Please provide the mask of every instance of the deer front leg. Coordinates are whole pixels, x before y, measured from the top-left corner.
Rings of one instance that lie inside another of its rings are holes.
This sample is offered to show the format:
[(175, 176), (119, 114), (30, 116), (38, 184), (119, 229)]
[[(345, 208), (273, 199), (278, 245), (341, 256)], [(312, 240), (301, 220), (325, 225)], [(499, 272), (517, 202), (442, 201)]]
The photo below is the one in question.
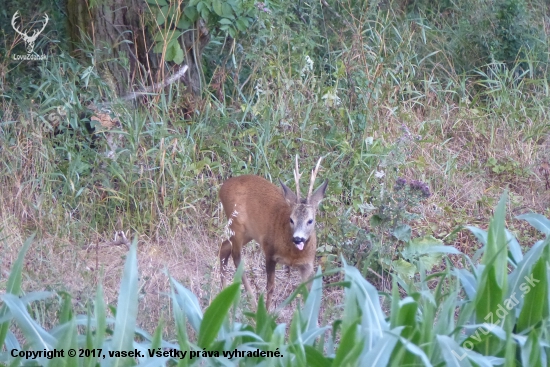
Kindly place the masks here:
[[(312, 264), (303, 264), (299, 266), (300, 273), (302, 278), (302, 282), (304, 282), (304, 283), (309, 280), (313, 275), (313, 268)], [(311, 282), (307, 283), (308, 291), (311, 290)]]
[(266, 257), (266, 265), (267, 281), (266, 292), (267, 290), (266, 304), (266, 308), (269, 312), (271, 301), (272, 295), (274, 290), (275, 272), (276, 265), (276, 261), (271, 258), (267, 256)]

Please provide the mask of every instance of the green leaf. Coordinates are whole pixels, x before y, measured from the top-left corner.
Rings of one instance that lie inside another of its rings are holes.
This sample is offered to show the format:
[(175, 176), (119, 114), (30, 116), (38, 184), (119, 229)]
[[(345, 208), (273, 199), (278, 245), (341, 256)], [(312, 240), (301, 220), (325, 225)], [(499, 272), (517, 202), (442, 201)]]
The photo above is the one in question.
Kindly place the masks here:
[[(77, 349), (77, 338), (76, 323), (73, 317), (70, 321), (63, 325), (63, 330), (61, 330), (61, 334), (58, 338), (58, 342), (56, 346), (56, 350), (63, 350), (67, 351), (70, 349)], [(78, 359), (73, 357), (69, 357), (68, 353), (64, 353), (64, 357), (52, 359), (49, 362), (48, 366), (56, 367), (71, 366), (78, 366)]]
[[(539, 344), (539, 334), (538, 330), (533, 330), (535, 331), (530, 332), (525, 343), (521, 348), (521, 357), (523, 366), (526, 366), (543, 367), (542, 358), (544, 352), (541, 348)], [(546, 359), (550, 356), (546, 355)]]
[(306, 364), (306, 359), (303, 340), (302, 339), (302, 334), (300, 329), (300, 325), (302, 324), (299, 310), (295, 310), (293, 318), (291, 322), (290, 329), (290, 340), (292, 344), (289, 347), (293, 354), (296, 361), (296, 364), (302, 366)]
[(550, 220), (539, 214), (533, 213), (529, 213), (521, 215), (515, 217), (520, 220), (525, 220), (535, 228), (547, 236), (550, 235)]
[(156, 349), (162, 346), (162, 335), (164, 324), (163, 320), (161, 319), (158, 324), (152, 339), (151, 344), (151, 349)]
[(505, 205), (507, 194), (506, 191), (501, 197), (489, 226), (486, 250), (481, 261), (485, 266), (480, 280), (478, 284), (478, 289), (476, 297), (476, 319), (478, 323), (486, 322), (486, 317), (490, 314), (496, 311), (498, 306), (502, 301), (507, 289), (507, 249), (506, 235), (504, 225)]
[[(550, 243), (550, 237), (548, 237), (543, 241), (539, 241), (533, 245), (533, 246), (524, 256), (522, 260), (518, 263), (516, 268), (509, 276), (509, 288), (505, 298), (509, 300), (513, 293), (517, 295), (523, 293), (519, 287), (525, 282), (525, 278), (531, 276), (531, 270), (540, 258), (541, 255)], [(520, 296), (519, 299), (518, 310), (521, 309), (524, 299)]]
[(234, 20), (235, 18), (233, 14), (233, 8), (228, 3), (224, 1), (222, 4), (222, 11), (223, 17), (232, 19)]
[(232, 305), (239, 296), (240, 292), (241, 283), (237, 282), (222, 290), (206, 310), (200, 328), (198, 340), (198, 344), (200, 348), (209, 348), (212, 343), (215, 339)]
[(167, 5), (165, 6), (163, 6), (157, 14), (156, 21), (157, 26), (162, 26), (165, 22), (167, 20), (167, 16), (169, 11), (169, 6)]
[(472, 232), (479, 242), (483, 244), (485, 246), (487, 243), (487, 236), (488, 236), (487, 232), (483, 230), (473, 226), (465, 226), (465, 228), (466, 228)]
[(62, 324), (69, 322), (72, 318), (72, 299), (69, 293), (65, 292), (59, 292), (63, 299), (61, 310), (61, 311), (59, 315), (59, 323)]
[(396, 227), (392, 233), (395, 238), (400, 241), (407, 242), (409, 242), (411, 238), (411, 234), (412, 230), (410, 226), (405, 224), (400, 226)]
[[(36, 232), (29, 237), (27, 239), (21, 248), (19, 252), (18, 256), (16, 260), (13, 264), (9, 274), (5, 292), (8, 294), (12, 294), (17, 296), (21, 294), (21, 289), (22, 271), (24, 262), (24, 258), (31, 244), (34, 239)], [(5, 322), (0, 324), (0, 346), (3, 345), (8, 332), (10, 323), (9, 322)], [(8, 309), (6, 305), (3, 305), (0, 309), (0, 319), (7, 315)]]
[(191, 22), (195, 22), (199, 17), (199, 12), (198, 12), (196, 7), (194, 6), (188, 6), (184, 9), (184, 13)]
[(273, 332), (273, 329), (275, 325), (274, 318), (268, 312), (265, 306), (264, 297), (262, 293), (259, 299), (257, 309), (255, 316), (256, 326), (256, 334), (264, 340), (269, 340)]
[(441, 353), (442, 351), (442, 356), (445, 362), (445, 366), (450, 367), (470, 367), (472, 366), (467, 356), (467, 351), (457, 343), (451, 338), (445, 335), (437, 335), (437, 341), (440, 347)]
[[(112, 351), (124, 351), (133, 350), (133, 345), (138, 307), (138, 275), (136, 250), (137, 246), (137, 237), (135, 237), (126, 258), (122, 279), (120, 285), (113, 337), (109, 349)], [(133, 358), (111, 358), (110, 365), (116, 367), (133, 365)]]
[(404, 280), (408, 280), (413, 278), (417, 270), (416, 266), (400, 258), (400, 259), (392, 261), (391, 264), (393, 270), (397, 273), (400, 278)]
[(390, 362), (390, 358), (394, 350), (399, 339), (396, 335), (399, 335), (403, 329), (403, 327), (398, 327), (391, 330), (391, 332), (385, 332), (383, 337), (379, 340), (377, 342), (372, 349), (367, 352), (366, 348), (359, 362), (358, 366), (362, 366), (383, 367), (388, 366)]
[(364, 347), (364, 340), (361, 336), (357, 334), (358, 327), (355, 325), (350, 325), (344, 333), (340, 342), (333, 364), (335, 366), (359, 366), (359, 358)]
[(212, 5), (213, 5), (213, 9), (216, 14), (221, 17), (223, 16), (223, 13), (222, 4), (220, 0), (213, 0)]
[(350, 287), (346, 291), (346, 302), (344, 312), (344, 322), (353, 322), (356, 317), (361, 317), (361, 334), (365, 336), (366, 350), (370, 350), (379, 339), (383, 337), (383, 332), (388, 329), (388, 325), (380, 305), (380, 301), (377, 289), (364, 279), (360, 272), (356, 268), (346, 265), (344, 265), (346, 280), (350, 282)]
[(302, 331), (306, 332), (317, 328), (319, 313), (321, 304), (322, 292), (322, 281), (321, 268), (319, 267), (315, 276), (312, 282), (311, 289), (309, 293), (301, 313), (302, 327)]
[[(208, 19), (210, 14), (210, 11), (205, 5), (200, 12), (202, 19), (206, 20)], [(198, 11), (198, 6), (197, 9)]]
[[(176, 27), (181, 30), (188, 30), (192, 28), (193, 23), (186, 18), (184, 17), (182, 17), (179, 21)], [(155, 51), (155, 52), (159, 53), (156, 51)]]
[[(535, 265), (531, 274), (524, 277), (524, 281), (520, 286), (521, 298), (524, 298), (524, 303), (517, 322), (517, 331), (521, 332), (534, 326), (549, 315), (544, 315), (544, 311), (548, 309), (548, 290), (549, 286), (547, 282), (547, 265), (546, 256), (542, 256)], [(545, 251), (548, 252), (548, 247)]]
[[(174, 320), (176, 325), (176, 329), (179, 346), (181, 351), (189, 353), (190, 349), (190, 344), (186, 328), (186, 316), (181, 307), (174, 307), (173, 310), (174, 316)], [(174, 290), (174, 286), (175, 280), (170, 277), (172, 285), (171, 297), (174, 305), (178, 304), (177, 296)], [(186, 366), (189, 364), (188, 359), (184, 358), (179, 360), (178, 366)], [(184, 290), (185, 288), (180, 285)]]
[(200, 328), (203, 317), (202, 311), (199, 305), (197, 297), (190, 291), (172, 278), (170, 278), (173, 289), (178, 292), (173, 292), (172, 297), (174, 304), (178, 305), (181, 309), (186, 318), (188, 318), (191, 325), (196, 332), (198, 332)]
[(313, 347), (308, 345), (304, 345), (305, 354), (307, 366), (316, 367), (331, 367), (332, 364), (330, 359), (323, 356), (323, 354), (318, 351)]
[(29, 314), (26, 306), (21, 299), (14, 295), (9, 293), (8, 293), (1, 296), (0, 297), (3, 301), (13, 316), (14, 320), (22, 331), (28, 346), (35, 350), (52, 350), (56, 344), (56, 339), (39, 325)]
[(176, 43), (174, 47), (173, 47), (175, 50), (175, 52), (173, 60), (176, 64), (180, 65), (184, 60), (184, 54), (182, 49), (179, 43)]
[(232, 21), (226, 18), (222, 18), (217, 22), (223, 25), (232, 25), (233, 23)]
[(160, 7), (165, 6), (169, 5), (168, 4), (166, 0), (146, 0), (147, 3), (151, 5), (156, 5)]

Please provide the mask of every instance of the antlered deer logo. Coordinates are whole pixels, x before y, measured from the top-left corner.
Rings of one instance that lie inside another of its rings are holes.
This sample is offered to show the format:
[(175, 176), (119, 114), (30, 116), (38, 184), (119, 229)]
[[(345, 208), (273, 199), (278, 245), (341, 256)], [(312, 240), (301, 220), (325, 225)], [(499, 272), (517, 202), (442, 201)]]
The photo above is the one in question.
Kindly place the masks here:
[(40, 30), (33, 30), (33, 34), (29, 37), (28, 32), (30, 32), (30, 28), (28, 31), (20, 31), (15, 23), (17, 18), (19, 17), (19, 10), (13, 15), (11, 24), (14, 30), (20, 35), (21, 35), (25, 43), (26, 49), (28, 54), (33, 53), (36, 39), (42, 32), (45, 28), (48, 22), (49, 18), (46, 13), (44, 16), (43, 25)]

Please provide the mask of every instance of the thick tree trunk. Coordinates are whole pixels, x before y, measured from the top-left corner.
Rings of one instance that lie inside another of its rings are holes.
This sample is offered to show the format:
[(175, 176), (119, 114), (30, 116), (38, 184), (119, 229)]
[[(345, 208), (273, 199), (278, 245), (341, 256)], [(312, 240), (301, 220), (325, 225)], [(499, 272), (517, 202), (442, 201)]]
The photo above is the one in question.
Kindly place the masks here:
[[(104, 0), (90, 9), (88, 1), (78, 0), (68, 0), (67, 5), (70, 37), (73, 43), (73, 51), (75, 55), (83, 58), (87, 55), (83, 48), (91, 42), (93, 46), (95, 63), (104, 79), (120, 97), (163, 81), (166, 77), (167, 69), (163, 69), (160, 63), (161, 55), (153, 53), (152, 37), (146, 24), (146, 20), (149, 10), (144, 0)], [(185, 55), (185, 62), (189, 67), (185, 80), (187, 87), (187, 93), (191, 93), (195, 96), (200, 96), (202, 89), (202, 72), (201, 63), (203, 50), (210, 40), (210, 34), (204, 23), (200, 20), (195, 23), (195, 29), (187, 30), (181, 38), (180, 43)]]
[(152, 38), (148, 33), (145, 20), (149, 10), (143, 0), (112, 0), (102, 1), (90, 9), (88, 2), (80, 0), (68, 0), (67, 7), (70, 36), (74, 54), (81, 58), (86, 57), (86, 52), (83, 48), (91, 43), (93, 44), (95, 64), (106, 82), (117, 92), (118, 96), (122, 96), (131, 91), (139, 90), (143, 85), (151, 85), (158, 80), (160, 72), (159, 63), (159, 55), (152, 53)]

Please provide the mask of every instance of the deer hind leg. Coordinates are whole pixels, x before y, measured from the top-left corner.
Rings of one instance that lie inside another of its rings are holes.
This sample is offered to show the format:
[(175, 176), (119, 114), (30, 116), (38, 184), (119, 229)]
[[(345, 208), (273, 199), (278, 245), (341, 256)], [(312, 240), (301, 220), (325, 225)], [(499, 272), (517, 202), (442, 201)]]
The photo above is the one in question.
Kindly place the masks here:
[[(238, 268), (241, 262), (241, 254), (242, 246), (252, 240), (250, 238), (246, 239), (241, 239), (241, 241), (233, 242), (232, 250), (231, 252), (235, 266), (235, 268)], [(256, 299), (248, 280), (247, 276), (245, 271), (243, 269), (242, 278), (242, 282), (251, 299), (253, 306), (256, 307)], [(234, 238), (235, 236), (231, 237)]]
[(221, 279), (222, 289), (225, 288), (226, 280), (226, 268), (228, 259), (232, 252), (232, 246), (230, 240), (226, 240), (222, 242), (219, 252), (220, 264), (220, 269)]
[[(244, 244), (248, 243), (252, 239), (248, 238), (245, 238), (236, 231), (235, 231), (233, 236), (228, 240), (223, 241), (219, 251), (220, 263), (220, 269), (222, 285), (222, 288), (224, 288), (226, 283), (226, 268), (229, 256), (231, 256), (237, 269), (241, 262), (241, 251)], [(242, 277), (242, 282), (246, 290), (249, 294), (251, 298), (253, 304), (255, 307), (256, 303), (254, 294), (246, 276), (246, 272), (243, 272)]]

